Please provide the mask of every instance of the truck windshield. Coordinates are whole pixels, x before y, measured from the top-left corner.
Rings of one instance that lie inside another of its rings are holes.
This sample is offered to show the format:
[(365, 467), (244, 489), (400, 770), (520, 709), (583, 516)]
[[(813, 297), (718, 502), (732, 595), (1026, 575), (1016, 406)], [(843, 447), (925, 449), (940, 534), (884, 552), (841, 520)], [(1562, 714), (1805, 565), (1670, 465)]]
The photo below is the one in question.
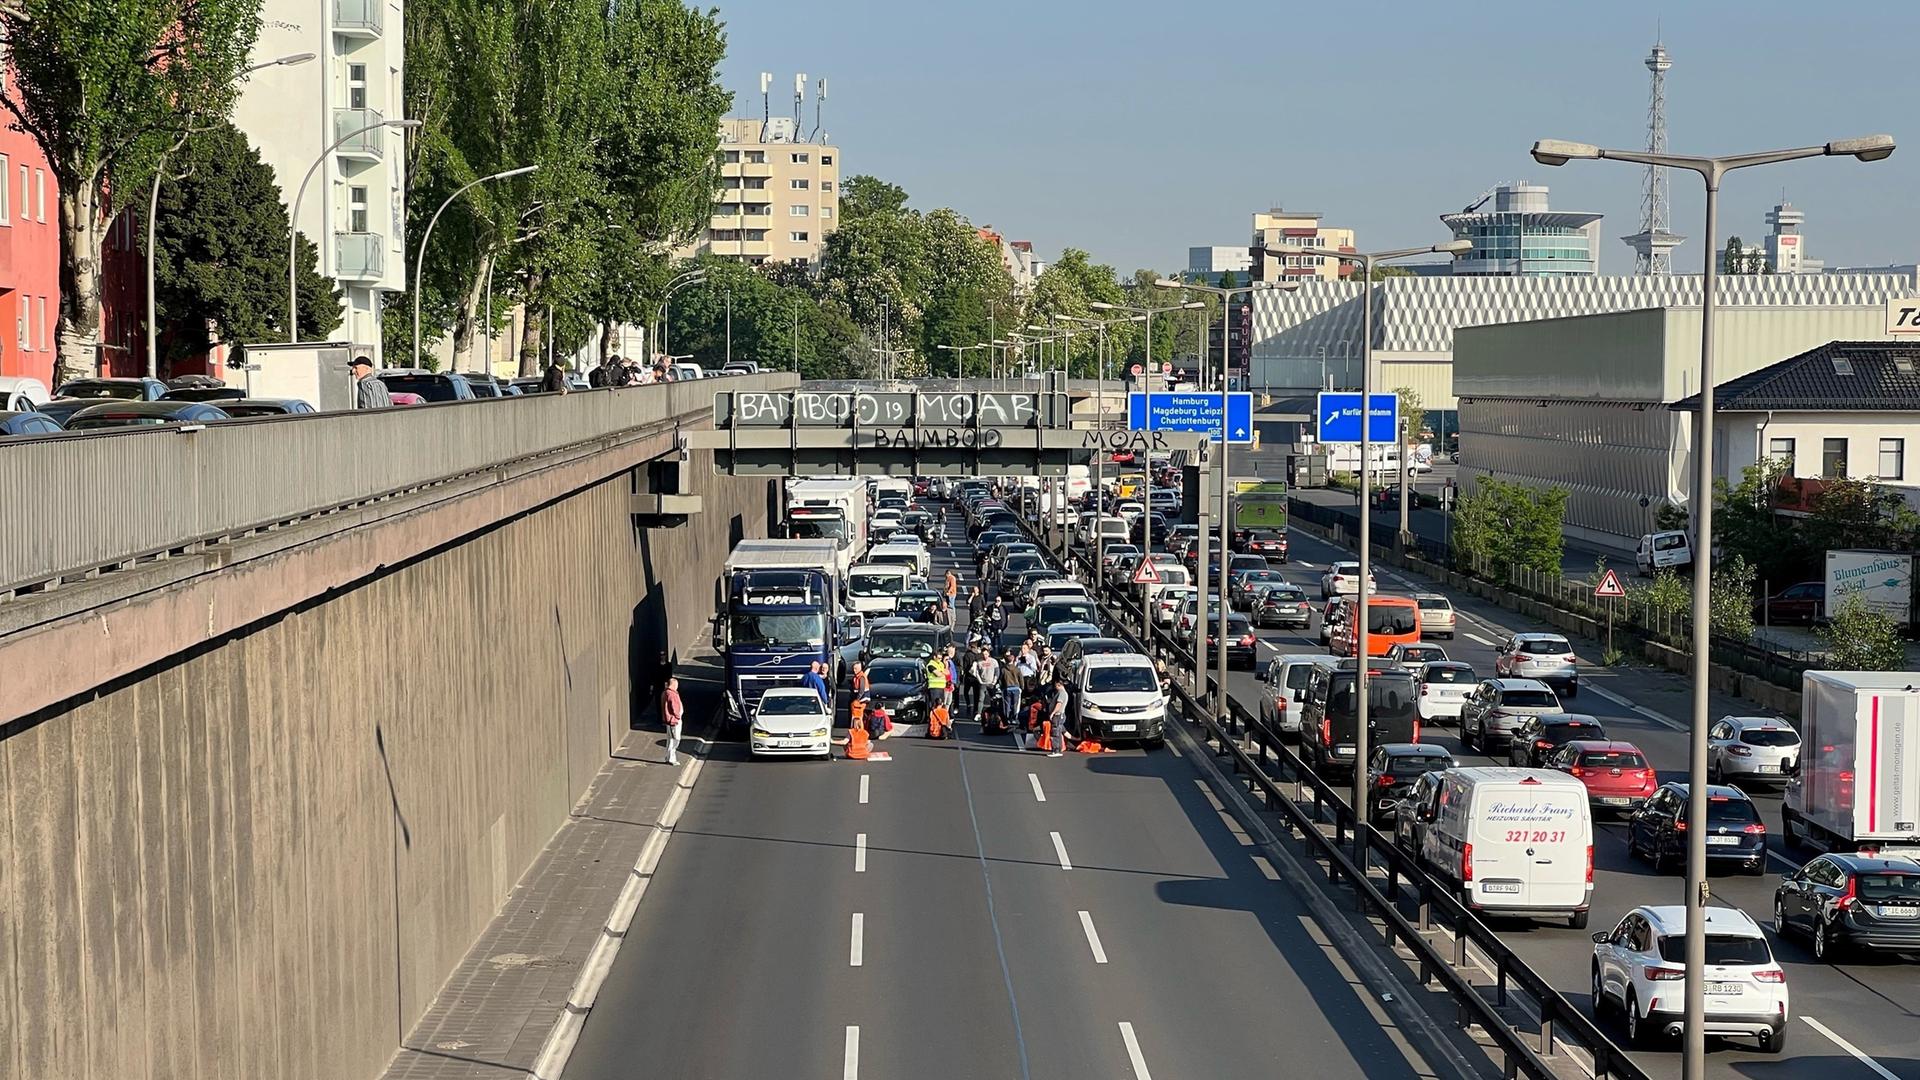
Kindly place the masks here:
[(817, 613), (794, 614), (735, 614), (733, 622), (732, 641), (736, 644), (767, 646), (821, 646), (825, 640), (825, 616)]
[(821, 539), (844, 540), (847, 536), (847, 527), (844, 520), (828, 518), (802, 518), (793, 520), (789, 524), (788, 530), (790, 538), (803, 539)]
[(877, 596), (896, 595), (902, 591), (905, 583), (897, 573), (873, 572), (862, 573), (857, 570), (851, 573), (849, 580), (849, 592), (855, 596)]

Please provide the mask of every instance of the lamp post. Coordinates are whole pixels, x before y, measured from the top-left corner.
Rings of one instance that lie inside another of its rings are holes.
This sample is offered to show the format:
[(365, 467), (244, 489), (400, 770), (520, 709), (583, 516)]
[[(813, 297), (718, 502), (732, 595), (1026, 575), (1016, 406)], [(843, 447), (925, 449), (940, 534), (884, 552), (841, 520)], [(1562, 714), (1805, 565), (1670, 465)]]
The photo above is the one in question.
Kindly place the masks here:
[(956, 367), (956, 379), (964, 379), (964, 354), (974, 349), (985, 347), (981, 344), (956, 346), (952, 345), (941, 344), (936, 345), (936, 349), (953, 353)]
[(1367, 822), (1370, 796), (1367, 787), (1368, 733), (1368, 600), (1371, 575), (1371, 399), (1373, 384), (1373, 270), (1380, 263), (1425, 254), (1459, 254), (1472, 249), (1471, 241), (1457, 240), (1431, 246), (1352, 254), (1323, 248), (1261, 249), (1269, 255), (1317, 255), (1359, 265), (1362, 269), (1363, 331), (1361, 393), (1360, 487), (1358, 572), (1359, 582), (1354, 623), (1356, 634), (1356, 730), (1352, 806), (1356, 818), (1356, 849), (1365, 852), (1365, 839), (1361, 827)]
[[(669, 321), (671, 296), (682, 288), (703, 283), (706, 279), (704, 269), (694, 269), (683, 273), (670, 281), (663, 295), (658, 335), (659, 340), (657, 349), (658, 353), (670, 353), (670, 332)], [(647, 362), (652, 363), (655, 358), (650, 355)]]
[[(1152, 370), (1152, 315), (1205, 307), (1202, 301), (1191, 302), (1154, 308), (1111, 304), (1104, 302), (1093, 302), (1088, 305), (1092, 310), (1113, 311), (1142, 316), (1145, 326), (1144, 365), (1146, 370)], [(1153, 456), (1149, 449), (1143, 471), (1145, 496), (1142, 517), (1142, 561), (1150, 561), (1152, 556), (1151, 495), (1153, 484)], [(1204, 662), (1205, 640), (1204, 627), (1197, 625), (1195, 678), (1204, 694)], [(1140, 612), (1142, 633), (1150, 633), (1152, 626), (1148, 586), (1142, 585)], [(1206, 557), (1204, 547), (1198, 561), (1202, 564), (1199, 594), (1205, 596)], [(1201, 604), (1199, 621), (1204, 623), (1204, 603)]]
[[(1107, 425), (1106, 366), (1108, 357), (1107, 330), (1108, 325), (1143, 321), (1144, 316), (1131, 315), (1103, 320), (1080, 316), (1061, 316), (1064, 320), (1089, 326), (1097, 331), (1097, 367), (1096, 374), (1098, 411), (1097, 430), (1104, 431)], [(1095, 596), (1104, 595), (1104, 531), (1100, 526), (1101, 519), (1105, 517), (1104, 465), (1108, 455), (1102, 448), (1094, 457), (1093, 489), (1095, 493), (1094, 550)]]
[[(1029, 325), (1028, 329), (1048, 332), (1053, 334), (1064, 387), (1066, 378), (1070, 378), (1071, 352), (1074, 338), (1086, 332), (1069, 326), (1065, 327), (1053, 325)], [(1058, 482), (1059, 494), (1052, 511), (1052, 517), (1058, 521), (1057, 530), (1058, 551), (1062, 564), (1066, 565), (1068, 554), (1068, 536), (1066, 510), (1069, 493), (1069, 475), (1063, 474)], [(1058, 316), (1049, 315), (1050, 322)], [(1049, 482), (1049, 492), (1053, 488)]]
[[(1153, 282), (1156, 287), (1203, 292), (1220, 298), (1222, 317), (1221, 357), (1218, 372), (1219, 391), (1222, 395), (1222, 426), (1219, 459), (1218, 528), (1223, 556), (1222, 571), (1217, 584), (1219, 604), (1218, 629), (1220, 647), (1216, 652), (1216, 677), (1221, 688), (1226, 688), (1228, 672), (1226, 647), (1229, 609), (1229, 581), (1226, 573), (1228, 541), (1231, 534), (1229, 453), (1231, 434), (1225, 430), (1225, 396), (1229, 387), (1228, 326), (1227, 315), (1233, 295), (1269, 291), (1291, 291), (1299, 288), (1299, 282), (1261, 282), (1238, 288), (1226, 288), (1162, 278)], [(1199, 342), (1199, 366), (1202, 390), (1206, 390), (1207, 352), (1204, 331)], [(1225, 693), (1213, 701), (1215, 718), (1225, 715)], [(1195, 560), (1210, 559), (1210, 549), (1202, 547), (1202, 555)], [(1204, 591), (1198, 614), (1204, 619)]]
[[(289, 286), (288, 325), (289, 343), (298, 343), (297, 309), (297, 260), (298, 214), (305, 190), (315, 173), (341, 145), (367, 132), (384, 127), (402, 129), (420, 127), (423, 121), (415, 119), (390, 119), (358, 128), (336, 139), (313, 162), (302, 179), (291, 207), (289, 222), (288, 282)], [(418, 308), (418, 298), (416, 294), (416, 313)]]
[[(424, 258), (432, 232), (441, 214), (456, 200), (469, 189), (484, 183), (538, 171), (539, 165), (529, 165), (490, 174), (471, 181), (457, 189), (436, 209), (423, 234), (416, 259), (413, 304), (413, 366), (417, 368), (420, 360), (422, 289)], [(551, 334), (551, 326), (546, 329)]]
[[(166, 163), (171, 154), (184, 146), (191, 133), (191, 114), (186, 122), (188, 128), (170, 150), (162, 154), (156, 164), (151, 186), (149, 211), (146, 221), (146, 259), (145, 272), (146, 306), (146, 377), (158, 378), (157, 345), (157, 311), (155, 278), (157, 202), (161, 182), (166, 170)], [(270, 67), (299, 65), (315, 59), (315, 53), (305, 52), (281, 57), (249, 66), (241, 70), (228, 85), (233, 85), (255, 72)]]
[[(1711, 561), (1704, 554), (1711, 551), (1714, 381), (1712, 363), (1713, 321), (1717, 272), (1715, 251), (1719, 189), (1725, 174), (1737, 169), (1820, 156), (1848, 156), (1868, 162), (1885, 159), (1895, 151), (1895, 140), (1885, 134), (1814, 146), (1717, 157), (1705, 157), (1603, 149), (1592, 145), (1556, 140), (1538, 140), (1530, 150), (1534, 159), (1545, 166), (1561, 166), (1571, 160), (1612, 160), (1692, 171), (1703, 177), (1706, 196), (1699, 405), (1692, 435), (1696, 469), (1693, 496), (1695, 547), (1692, 617), (1693, 696), (1691, 709), (1688, 818), (1703, 827), (1708, 809), (1706, 756), (1708, 723)], [(1705, 907), (1709, 896), (1705, 879), (1706, 829), (1699, 826), (1688, 831), (1687, 875), (1682, 899), (1686, 912), (1682, 1077), (1695, 1080), (1704, 1076), (1704, 1028)]]

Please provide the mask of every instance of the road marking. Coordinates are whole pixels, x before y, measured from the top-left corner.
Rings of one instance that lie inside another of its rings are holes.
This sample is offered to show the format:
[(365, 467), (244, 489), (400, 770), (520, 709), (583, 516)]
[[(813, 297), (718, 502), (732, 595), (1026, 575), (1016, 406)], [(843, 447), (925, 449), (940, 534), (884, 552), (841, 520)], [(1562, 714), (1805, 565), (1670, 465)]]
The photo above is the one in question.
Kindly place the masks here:
[(1047, 801), (1040, 781), (1036, 773), (1029, 773), (1029, 778), (1032, 789), (1037, 802), (1043, 803)]
[(1490, 648), (1497, 647), (1494, 642), (1471, 632), (1464, 635), (1469, 639), (1482, 645)]
[(1078, 914), (1090, 947), (1095, 963), (1105, 965), (1108, 961), (1105, 952), (1088, 911), (1080, 910)]
[(863, 967), (863, 949), (864, 915), (860, 913), (853, 913), (851, 921), (850, 967)]
[(859, 1059), (859, 1027), (849, 1025), (845, 1030), (843, 1080), (857, 1080)]
[(1305, 569), (1317, 569), (1313, 563), (1304, 561), (1299, 561), (1293, 564)]
[(1151, 1080), (1151, 1075), (1146, 1064), (1132, 1025), (1128, 1022), (1121, 1021), (1118, 1026), (1127, 1050), (1136, 1080)]
[(1821, 1023), (1810, 1016), (1802, 1015), (1800, 1018), (1885, 1080), (1900, 1080), (1897, 1076), (1846, 1040)]
[(1589, 684), (1587, 688), (1610, 702), (1625, 708), (1645, 718), (1679, 732), (1684, 732), (1688, 730), (1686, 726), (1652, 709), (1639, 705), (1624, 697), (1597, 685)]
[(1060, 833), (1056, 831), (1049, 833), (1060, 864), (1062, 870), (1072, 870), (1072, 865), (1070, 861)]
[(1170, 741), (1165, 744), (1168, 749), (1171, 750), (1176, 757), (1184, 757), (1184, 753), (1179, 748), (1177, 744)]
[[(869, 786), (870, 776), (864, 774), (860, 776), (858, 799), (859, 804), (868, 804), (869, 800)], [(857, 1029), (851, 1029), (850, 1030), (857, 1031)]]
[(857, 833), (856, 838), (854, 870), (857, 873), (864, 873), (866, 868), (867, 833)]
[(1795, 861), (1790, 858), (1770, 849), (1768, 852), (1769, 857), (1778, 861), (1792, 870), (1797, 871), (1803, 868), (1804, 863)]

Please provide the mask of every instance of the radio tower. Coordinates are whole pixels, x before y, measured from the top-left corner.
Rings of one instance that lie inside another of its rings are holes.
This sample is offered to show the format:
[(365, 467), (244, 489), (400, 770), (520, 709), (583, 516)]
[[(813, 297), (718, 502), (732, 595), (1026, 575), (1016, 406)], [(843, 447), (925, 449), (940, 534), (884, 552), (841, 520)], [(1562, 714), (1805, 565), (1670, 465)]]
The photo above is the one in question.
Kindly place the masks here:
[[(1664, 167), (1649, 165), (1643, 183), (1641, 229), (1639, 233), (1623, 238), (1636, 253), (1635, 275), (1671, 275), (1670, 252), (1685, 239), (1669, 231), (1669, 189)], [(1662, 154), (1667, 152), (1664, 81), (1665, 72), (1673, 66), (1670, 55), (1658, 40), (1643, 62), (1652, 75), (1647, 124), (1649, 153)]]

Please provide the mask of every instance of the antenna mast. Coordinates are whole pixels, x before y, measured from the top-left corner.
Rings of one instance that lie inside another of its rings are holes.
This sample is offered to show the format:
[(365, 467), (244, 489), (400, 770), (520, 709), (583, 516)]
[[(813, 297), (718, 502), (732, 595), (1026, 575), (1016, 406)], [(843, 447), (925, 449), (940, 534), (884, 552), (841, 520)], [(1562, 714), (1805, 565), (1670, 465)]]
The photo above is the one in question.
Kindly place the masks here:
[(815, 125), (807, 140), (809, 142), (816, 142), (820, 140), (822, 133), (822, 115), (824, 103), (827, 98), (827, 77), (822, 77), (817, 80), (816, 93), (816, 120)]
[(770, 123), (770, 100), (769, 91), (773, 74), (764, 71), (760, 75), (760, 90), (763, 100), (763, 123), (760, 135), (759, 141), (765, 144)]
[[(1640, 275), (1667, 276), (1672, 274), (1670, 252), (1685, 239), (1670, 232), (1669, 186), (1665, 167), (1648, 165), (1643, 182), (1640, 233), (1624, 239), (1636, 252), (1635, 274)], [(1647, 118), (1647, 144), (1649, 154), (1663, 154), (1668, 151), (1664, 75), (1673, 66), (1670, 54), (1658, 40), (1642, 63), (1652, 73)]]
[(793, 102), (793, 128), (795, 141), (799, 141), (799, 133), (801, 128), (805, 87), (807, 77), (805, 73), (795, 74)]

